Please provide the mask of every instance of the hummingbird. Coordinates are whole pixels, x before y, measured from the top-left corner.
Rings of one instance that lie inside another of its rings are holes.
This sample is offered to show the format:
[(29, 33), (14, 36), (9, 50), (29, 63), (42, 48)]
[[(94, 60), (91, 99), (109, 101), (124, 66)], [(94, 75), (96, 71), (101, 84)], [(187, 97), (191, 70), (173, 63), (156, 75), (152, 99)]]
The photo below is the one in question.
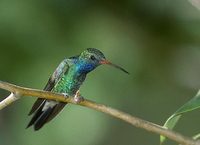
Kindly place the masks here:
[[(121, 67), (117, 65), (112, 63), (106, 59), (103, 53), (99, 50), (95, 48), (88, 48), (78, 55), (64, 59), (58, 66), (54, 72), (49, 79), (45, 87), (44, 88), (45, 91), (49, 91), (57, 93), (61, 93), (65, 96), (71, 96), (75, 97), (79, 92), (79, 89), (86, 77), (86, 75), (97, 67), (103, 64), (106, 64), (114, 67), (128, 74), (126, 70)], [(28, 115), (33, 115), (32, 118), (27, 126), (28, 129), (32, 125), (35, 131), (36, 131), (40, 129), (47, 123), (53, 119), (67, 104), (68, 103), (59, 102), (51, 100), (46, 99), (38, 98), (33, 105)]]

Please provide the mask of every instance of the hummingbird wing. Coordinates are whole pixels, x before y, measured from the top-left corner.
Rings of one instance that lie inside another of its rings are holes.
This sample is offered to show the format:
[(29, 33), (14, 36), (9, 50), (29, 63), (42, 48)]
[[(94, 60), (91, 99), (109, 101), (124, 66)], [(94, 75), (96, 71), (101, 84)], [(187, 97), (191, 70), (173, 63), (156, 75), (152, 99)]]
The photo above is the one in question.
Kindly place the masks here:
[[(47, 91), (51, 91), (54, 87), (55, 85), (62, 76), (65, 72), (66, 73), (69, 67), (68, 62), (67, 64), (67, 59), (66, 59), (62, 61), (51, 76), (48, 81), (46, 85), (43, 90)], [(45, 100), (46, 99), (38, 98), (33, 105), (31, 110), (30, 111), (28, 115), (32, 115)]]
[[(54, 101), (50, 101), (45, 99), (38, 98), (40, 99), (37, 99), (28, 115), (35, 113), (28, 125), (27, 128), (34, 124), (35, 131), (41, 128), (45, 123), (49, 121), (59, 113), (63, 108), (66, 104), (67, 103), (59, 103)], [(70, 59), (66, 59), (62, 61), (56, 69), (55, 71), (49, 79), (48, 82), (43, 90), (50, 91), (54, 88), (55, 85), (64, 74), (66, 74), (69, 68), (69, 63), (71, 63)], [(48, 107), (48, 104), (54, 104), (50, 107)], [(43, 109), (46, 108), (45, 110)]]

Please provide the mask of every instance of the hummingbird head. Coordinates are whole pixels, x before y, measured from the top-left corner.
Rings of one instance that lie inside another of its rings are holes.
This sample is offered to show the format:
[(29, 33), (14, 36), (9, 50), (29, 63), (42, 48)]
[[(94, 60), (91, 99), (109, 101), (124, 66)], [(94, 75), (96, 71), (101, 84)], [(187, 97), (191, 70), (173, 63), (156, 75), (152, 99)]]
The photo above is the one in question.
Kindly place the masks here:
[(88, 48), (80, 54), (79, 59), (82, 65), (82, 71), (89, 72), (96, 68), (96, 67), (100, 65), (105, 64), (109, 65), (121, 70), (122, 71), (129, 74), (126, 70), (121, 67), (117, 65), (112, 63), (106, 59), (103, 53), (99, 50), (95, 48)]

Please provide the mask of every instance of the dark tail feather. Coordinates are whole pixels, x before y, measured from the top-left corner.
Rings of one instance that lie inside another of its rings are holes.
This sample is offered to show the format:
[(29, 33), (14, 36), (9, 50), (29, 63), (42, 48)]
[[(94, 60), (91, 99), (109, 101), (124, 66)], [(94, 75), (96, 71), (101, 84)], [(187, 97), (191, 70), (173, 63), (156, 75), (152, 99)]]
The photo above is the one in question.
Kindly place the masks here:
[(45, 103), (44, 103), (39, 107), (41, 108), (38, 108), (37, 112), (36, 112), (29, 123), (26, 128), (28, 128), (33, 125), (38, 118), (39, 118), (42, 113), (42, 110)]
[(47, 122), (51, 121), (64, 107), (67, 103), (62, 103), (62, 102), (58, 104), (54, 107), (54, 108), (50, 116), (48, 117)]
[(44, 99), (38, 98), (35, 102), (30, 111), (28, 115), (32, 115), (44, 102), (46, 102)]
[(36, 131), (40, 129), (42, 126), (43, 128), (43, 125), (51, 120), (63, 109), (66, 104), (67, 103), (61, 103), (57, 104), (53, 107), (50, 107), (44, 111), (42, 111), (43, 108), (45, 104), (45, 101), (38, 109), (27, 126), (26, 128), (28, 128), (33, 125), (34, 126), (34, 130), (36, 130)]
[(36, 131), (40, 129), (48, 120), (48, 119), (51, 115), (55, 107), (51, 108), (50, 106), (47, 110), (43, 111), (42, 112), (43, 106), (41, 106), (34, 115), (29, 123), (26, 128), (28, 128), (33, 125), (34, 125), (34, 130), (36, 130)]
[(35, 132), (36, 131), (40, 129), (48, 120), (49, 116), (51, 116), (52, 113), (54, 109), (54, 106), (53, 108), (49, 108), (46, 110), (42, 112), (42, 113), (36, 121), (35, 120), (34, 127)]

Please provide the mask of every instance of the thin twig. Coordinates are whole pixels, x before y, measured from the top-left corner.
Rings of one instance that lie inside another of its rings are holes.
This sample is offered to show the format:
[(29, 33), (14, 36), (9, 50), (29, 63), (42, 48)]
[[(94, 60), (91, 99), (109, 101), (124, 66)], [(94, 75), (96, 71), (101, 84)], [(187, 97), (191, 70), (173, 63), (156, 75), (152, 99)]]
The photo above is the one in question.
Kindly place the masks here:
[[(15, 94), (19, 94), (22, 96), (33, 96), (35, 97), (47, 99), (54, 100), (62, 102), (66, 102), (83, 106), (97, 110), (101, 112), (103, 112), (109, 115), (122, 120), (136, 127), (142, 128), (148, 131), (161, 135), (168, 137), (168, 138), (177, 142), (184, 145), (200, 145), (200, 142), (198, 141), (193, 140), (193, 139), (182, 135), (178, 133), (171, 130), (166, 129), (161, 126), (141, 119), (128, 114), (113, 108), (100, 104), (98, 104), (92, 101), (86, 99), (78, 103), (71, 97), (66, 98), (61, 94), (54, 93), (50, 92), (33, 89), (21, 87), (15, 85), (0, 81), (0, 88), (4, 89), (11, 92)], [(0, 102), (0, 110), (2, 104)]]
[(19, 94), (15, 94), (11, 92), (11, 94), (6, 98), (0, 102), (0, 110), (1, 110), (7, 106), (14, 102), (20, 98), (20, 95)]

